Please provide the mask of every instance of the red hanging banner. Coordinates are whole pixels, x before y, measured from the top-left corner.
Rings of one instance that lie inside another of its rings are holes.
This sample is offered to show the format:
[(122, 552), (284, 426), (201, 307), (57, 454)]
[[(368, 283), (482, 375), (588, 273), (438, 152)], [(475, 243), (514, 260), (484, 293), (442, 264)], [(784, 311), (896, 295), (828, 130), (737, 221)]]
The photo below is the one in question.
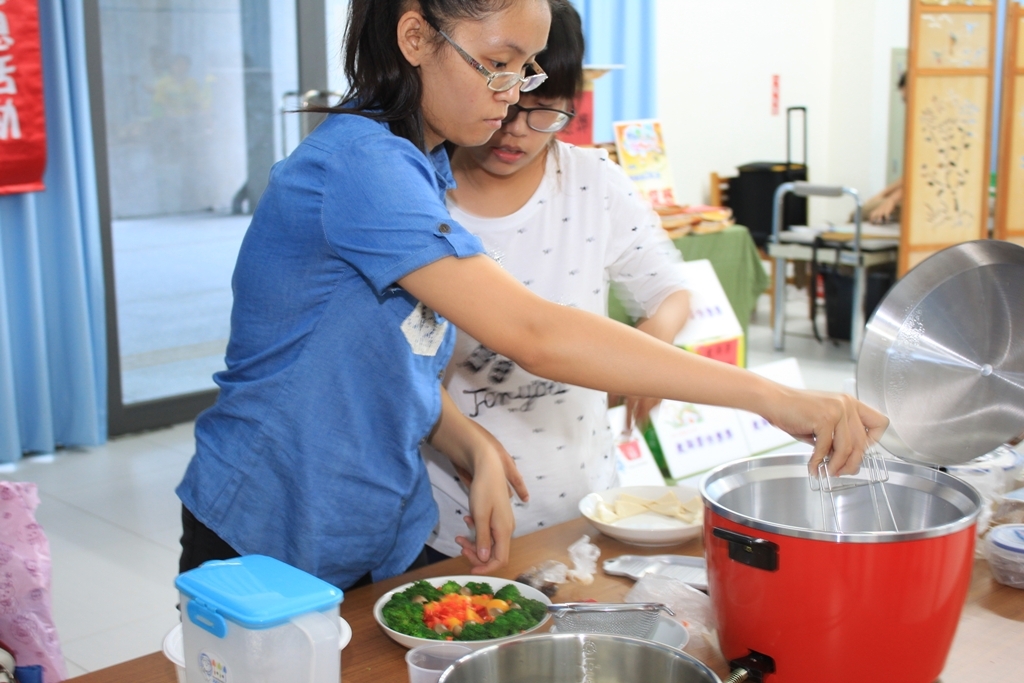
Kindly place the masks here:
[(46, 138), (38, 5), (37, 0), (0, 0), (0, 195), (44, 190), (42, 178), (46, 163)]

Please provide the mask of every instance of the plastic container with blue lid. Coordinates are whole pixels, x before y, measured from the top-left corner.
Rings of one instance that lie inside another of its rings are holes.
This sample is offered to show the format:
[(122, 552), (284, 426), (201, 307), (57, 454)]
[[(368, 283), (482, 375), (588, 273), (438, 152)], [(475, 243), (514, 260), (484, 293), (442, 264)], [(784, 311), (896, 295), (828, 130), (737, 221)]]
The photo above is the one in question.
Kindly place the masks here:
[(986, 552), (993, 578), (1000, 583), (1019, 589), (1024, 589), (1024, 524), (1005, 524), (993, 528), (986, 537)]
[(337, 683), (340, 675), (338, 604), (344, 599), (341, 590), (305, 572), (270, 557), (250, 555), (226, 561), (212, 561), (178, 576), (175, 582), (181, 597), (185, 666), (188, 683), (278, 683), (283, 680), (314, 683)]

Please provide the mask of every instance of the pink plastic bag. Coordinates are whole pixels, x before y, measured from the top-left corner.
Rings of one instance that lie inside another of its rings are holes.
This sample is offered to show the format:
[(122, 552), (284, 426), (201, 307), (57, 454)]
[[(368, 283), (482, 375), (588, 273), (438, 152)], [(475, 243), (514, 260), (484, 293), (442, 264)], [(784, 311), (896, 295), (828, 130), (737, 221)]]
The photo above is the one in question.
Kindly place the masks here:
[(68, 677), (57, 633), (51, 615), (51, 561), (49, 544), (42, 528), (35, 520), (34, 512), (40, 502), (36, 484), (0, 481), (0, 639), (12, 650), (18, 666), (42, 665), (44, 669), (44, 683), (55, 683)]

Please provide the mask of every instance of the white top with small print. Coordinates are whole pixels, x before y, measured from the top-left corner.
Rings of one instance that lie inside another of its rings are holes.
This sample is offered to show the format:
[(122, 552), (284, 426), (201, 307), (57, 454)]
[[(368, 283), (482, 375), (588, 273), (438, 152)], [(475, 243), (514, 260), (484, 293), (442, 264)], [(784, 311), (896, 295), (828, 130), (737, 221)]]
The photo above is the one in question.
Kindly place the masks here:
[[(545, 175), (534, 195), (516, 213), (500, 218), (482, 218), (466, 213), (449, 199), (450, 215), (471, 232), (480, 237), (489, 255), (533, 292), (553, 302), (606, 316), (610, 282), (616, 284), (616, 293), (625, 292), (646, 316), (654, 313), (665, 298), (684, 287), (680, 255), (660, 225), (660, 220), (619, 166), (608, 160), (605, 150), (575, 147), (558, 142), (547, 158)], [(511, 360), (488, 350), (460, 329), (455, 350), (446, 372), (445, 385), (460, 410), (493, 433), (515, 460), (531, 496), (528, 504), (515, 499), (516, 537), (577, 517), (579, 500), (590, 492), (614, 487), (616, 478), (605, 393), (549, 380), (530, 374)], [(454, 536), (467, 534), (468, 492), (447, 458), (428, 446), (422, 448), (441, 517), (427, 544), (450, 556), (461, 552)]]

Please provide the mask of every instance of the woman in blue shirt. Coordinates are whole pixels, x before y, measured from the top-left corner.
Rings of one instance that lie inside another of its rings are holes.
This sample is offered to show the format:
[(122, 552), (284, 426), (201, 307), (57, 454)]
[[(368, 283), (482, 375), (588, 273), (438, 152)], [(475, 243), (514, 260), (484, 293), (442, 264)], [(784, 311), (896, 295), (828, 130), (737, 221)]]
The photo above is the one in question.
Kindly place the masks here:
[(525, 497), (526, 490), (508, 455), (488, 433), (460, 413), (440, 386), (457, 327), (536, 375), (616, 393), (732, 406), (756, 412), (796, 436), (817, 436), (812, 467), (829, 455), (833, 472), (855, 471), (869, 441), (879, 438), (886, 418), (848, 397), (791, 390), (737, 368), (689, 354), (611, 320), (546, 301), (527, 290), (484, 253), (481, 244), (447, 214), (443, 194), (454, 185), (443, 141), (469, 147), (482, 144), (501, 126), (509, 105), (545, 78), (534, 57), (544, 49), (550, 21), (549, 0), (351, 0), (346, 50), (350, 97), (287, 158), (275, 166), (242, 245), (233, 278), (232, 330), (217, 403), (196, 420), (196, 452), (177, 491), (183, 504), (182, 571), (214, 558), (253, 553), (271, 555), (342, 587), (403, 573), (419, 556), (438, 515), (418, 445), (426, 439), (472, 477), (470, 507), (477, 537), (459, 540), (476, 573), (486, 573), (505, 562), (514, 525), (507, 485)]

